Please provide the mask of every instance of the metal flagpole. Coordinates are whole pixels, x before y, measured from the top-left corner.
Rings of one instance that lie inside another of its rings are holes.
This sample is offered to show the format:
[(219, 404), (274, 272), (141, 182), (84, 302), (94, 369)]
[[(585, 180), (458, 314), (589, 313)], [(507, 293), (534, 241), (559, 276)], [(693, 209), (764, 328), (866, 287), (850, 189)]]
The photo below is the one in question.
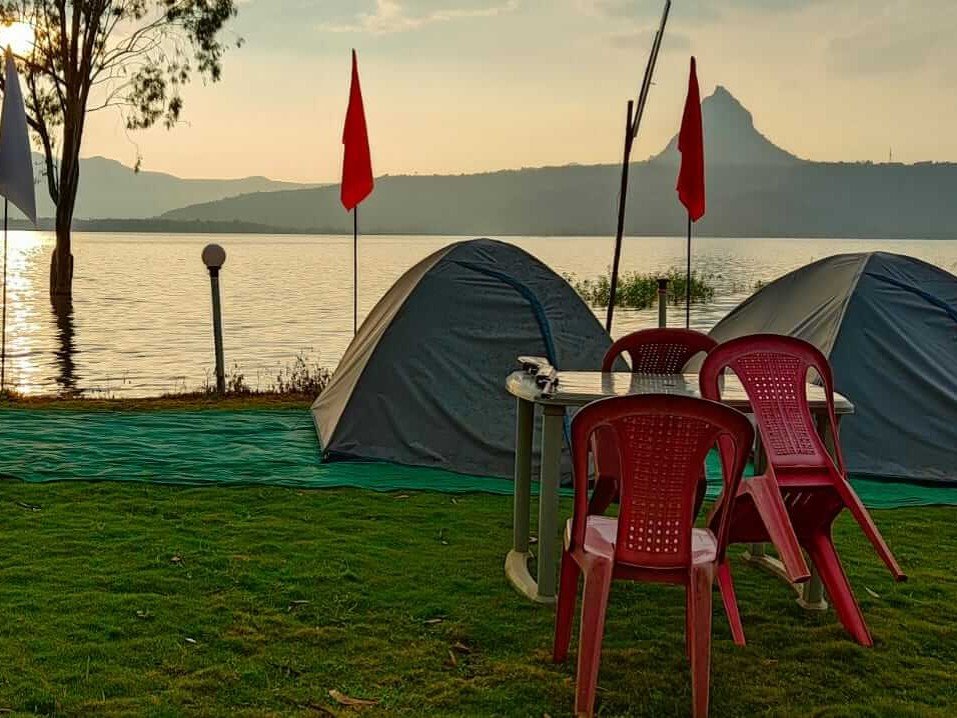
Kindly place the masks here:
[(690, 213), (688, 216), (687, 255), (686, 284), (686, 328), (690, 328), (690, 314), (691, 292), (691, 283), (692, 279), (691, 270), (692, 224)]
[(357, 219), (358, 205), (353, 208), (354, 226), (354, 337), (357, 333), (357, 318), (358, 286), (358, 228)]
[(8, 245), (8, 201), (5, 196), (4, 203), (4, 236), (3, 269), (3, 296), (2, 325), (0, 345), (0, 393), (5, 390), (6, 327), (7, 307), (7, 267)]

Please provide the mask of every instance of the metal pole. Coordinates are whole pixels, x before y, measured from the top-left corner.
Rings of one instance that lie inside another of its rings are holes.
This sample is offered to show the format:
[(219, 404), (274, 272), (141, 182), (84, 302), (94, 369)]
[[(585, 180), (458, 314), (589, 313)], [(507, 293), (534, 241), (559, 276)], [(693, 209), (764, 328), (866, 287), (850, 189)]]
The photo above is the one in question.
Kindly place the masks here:
[(211, 283), (211, 290), (216, 373), (216, 382), (217, 392), (222, 395), (226, 393), (225, 366), (223, 343), (222, 318), (219, 279), (220, 270), (226, 260), (226, 252), (222, 247), (216, 244), (210, 244), (205, 247), (202, 253), (202, 259), (208, 270)]
[(357, 307), (358, 301), (358, 226), (357, 219), (358, 205), (353, 209), (354, 225), (354, 337), (357, 333), (357, 315), (358, 311)]
[(619, 268), (624, 226), (630, 158), (631, 150), (634, 139), (632, 130), (634, 102), (629, 100), (627, 104), (627, 113), (621, 183), (620, 188), (616, 239), (610, 285), (606, 322), (606, 332), (611, 333), (617, 289)]
[(4, 199), (4, 241), (3, 264), (3, 299), (2, 322), (2, 340), (0, 350), (0, 392), (5, 391), (5, 370), (6, 348), (6, 328), (7, 306), (7, 268), (8, 246), (8, 201), (6, 197)]
[(691, 266), (692, 221), (689, 213), (688, 219), (687, 238), (687, 257), (686, 280), (686, 328), (690, 328), (690, 314), (691, 292), (691, 283), (692, 281)]
[(623, 164), (621, 192), (619, 198), (619, 211), (615, 250), (610, 287), (609, 303), (606, 321), (606, 331), (610, 333), (612, 327), (624, 221), (629, 164), (633, 142), (637, 137), (652, 82), (656, 64), (671, 7), (671, 0), (666, 0), (659, 28), (654, 38), (652, 47), (645, 69), (636, 107), (633, 102), (629, 101)]
[(671, 0), (666, 0), (659, 28), (654, 38), (651, 52), (650, 52), (639, 94), (637, 108), (633, 124), (633, 139), (637, 137), (652, 82), (653, 76), (670, 11)]
[(222, 324), (219, 279), (219, 267), (209, 268), (211, 284), (213, 323), (216, 369), (216, 385), (218, 394), (225, 394), (226, 390)]
[(658, 278), (658, 324), (659, 328), (667, 328), (667, 293), (669, 280), (666, 278)]

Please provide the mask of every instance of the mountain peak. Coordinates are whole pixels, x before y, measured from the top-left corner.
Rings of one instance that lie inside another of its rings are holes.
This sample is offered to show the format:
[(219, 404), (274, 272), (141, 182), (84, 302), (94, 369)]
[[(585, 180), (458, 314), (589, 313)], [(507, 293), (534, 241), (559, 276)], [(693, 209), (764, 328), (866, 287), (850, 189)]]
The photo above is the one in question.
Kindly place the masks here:
[[(702, 101), (702, 116), (705, 140), (706, 163), (721, 165), (756, 165), (761, 166), (790, 164), (800, 161), (797, 157), (776, 146), (755, 128), (752, 114), (744, 106), (725, 86), (718, 85), (712, 94)], [(677, 144), (677, 134), (663, 151), (652, 160), (678, 164)]]

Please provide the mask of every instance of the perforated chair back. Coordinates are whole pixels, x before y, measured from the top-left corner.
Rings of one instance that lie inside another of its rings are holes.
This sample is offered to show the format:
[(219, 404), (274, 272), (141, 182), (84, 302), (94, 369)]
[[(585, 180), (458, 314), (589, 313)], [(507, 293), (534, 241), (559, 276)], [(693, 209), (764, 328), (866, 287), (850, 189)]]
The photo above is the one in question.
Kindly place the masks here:
[[(733, 371), (745, 389), (758, 425), (765, 453), (772, 468), (832, 468), (844, 476), (844, 464), (839, 445), (833, 398), (833, 378), (829, 362), (816, 347), (800, 339), (780, 335), (759, 334), (738, 338), (722, 344), (711, 351), (702, 366), (699, 375), (702, 396), (714, 400), (720, 400), (720, 378), (727, 368)], [(836, 463), (829, 453), (816, 427), (807, 398), (807, 384), (811, 369), (820, 377), (825, 391), (830, 428), (835, 440)]]
[[(600, 430), (607, 439), (602, 448), (614, 446), (620, 466), (620, 499), (615, 560), (636, 567), (654, 569), (674, 569), (690, 566), (692, 558), (692, 531), (696, 510), (696, 494), (705, 457), (720, 437), (733, 449), (729, 470), (724, 472), (724, 494), (734, 497), (753, 442), (753, 427), (743, 414), (719, 403), (695, 398), (665, 395), (642, 395), (610, 398), (592, 403), (580, 410), (572, 424), (572, 440), (574, 460), (575, 504), (572, 529), (573, 546), (583, 542), (588, 508), (588, 454), (593, 433)], [(726, 521), (717, 532), (719, 558), (723, 556), (728, 533)]]
[(658, 328), (638, 331), (627, 335), (614, 342), (605, 355), (602, 366), (602, 372), (612, 371), (616, 362), (622, 354), (628, 354), (631, 364), (631, 373), (660, 375), (681, 373), (686, 364), (698, 353), (708, 353), (717, 345), (716, 341), (708, 335), (693, 330), (673, 328)]

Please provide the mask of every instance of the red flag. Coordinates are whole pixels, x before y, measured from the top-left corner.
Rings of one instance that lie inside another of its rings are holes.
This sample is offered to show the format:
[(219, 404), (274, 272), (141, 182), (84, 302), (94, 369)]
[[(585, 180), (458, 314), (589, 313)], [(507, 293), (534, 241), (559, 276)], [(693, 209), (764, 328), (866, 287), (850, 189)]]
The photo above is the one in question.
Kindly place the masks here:
[(352, 210), (373, 191), (374, 182), (367, 128), (362, 98), (355, 50), (352, 50), (352, 73), (350, 95), (343, 135), (344, 151), (341, 190), (341, 201), (347, 211)]
[(691, 60), (688, 92), (678, 139), (678, 149), (681, 154), (681, 164), (676, 188), (681, 202), (687, 209), (690, 218), (694, 223), (705, 214), (705, 188), (704, 143), (700, 96), (696, 70), (696, 62), (693, 56)]

